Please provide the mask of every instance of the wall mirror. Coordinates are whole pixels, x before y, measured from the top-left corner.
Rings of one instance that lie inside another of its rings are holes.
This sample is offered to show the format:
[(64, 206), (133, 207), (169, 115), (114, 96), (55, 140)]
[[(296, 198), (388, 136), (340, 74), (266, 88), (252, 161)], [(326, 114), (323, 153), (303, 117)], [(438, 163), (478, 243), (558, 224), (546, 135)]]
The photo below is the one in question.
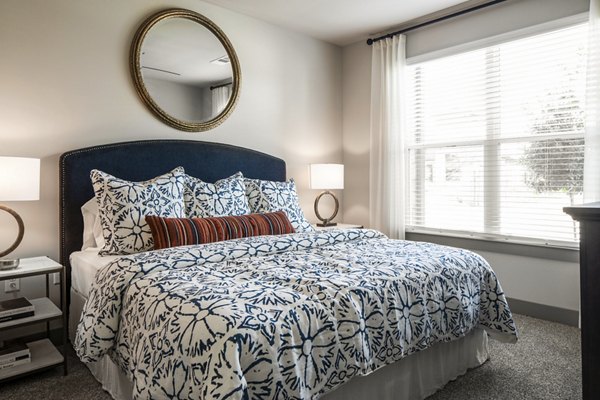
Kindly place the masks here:
[(198, 13), (183, 9), (167, 9), (150, 16), (140, 27), (136, 33), (131, 48), (130, 61), (131, 71), (136, 89), (144, 102), (155, 115), (171, 126), (184, 131), (204, 131), (216, 127), (226, 119), (232, 111), (239, 95), (241, 75), (239, 61), (232, 45), (224, 33), (212, 21)]

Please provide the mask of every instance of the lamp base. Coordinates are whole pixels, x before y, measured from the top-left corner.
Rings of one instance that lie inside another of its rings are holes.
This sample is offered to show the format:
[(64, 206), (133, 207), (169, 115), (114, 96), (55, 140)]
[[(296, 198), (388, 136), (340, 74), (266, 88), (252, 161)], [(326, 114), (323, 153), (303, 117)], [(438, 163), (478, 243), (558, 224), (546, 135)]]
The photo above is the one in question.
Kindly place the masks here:
[[(327, 227), (336, 226), (337, 224), (331, 221), (334, 219), (338, 212), (339, 208), (339, 202), (333, 193), (327, 190), (323, 192), (315, 199), (314, 208), (315, 214), (317, 218), (322, 223), (317, 223), (317, 226), (322, 227)], [(332, 215), (327, 218), (323, 218), (320, 214), (318, 208), (319, 202), (321, 198), (326, 195), (328, 195), (332, 197), (335, 203), (334, 211)]]
[(331, 222), (327, 222), (329, 223), (317, 223), (316, 225), (319, 227), (328, 227), (337, 226), (337, 223)]
[(20, 261), (19, 259), (0, 259), (0, 271), (10, 270), (18, 268)]
[[(0, 257), (3, 257), (9, 254), (18, 247), (21, 242), (23, 238), (24, 232), (24, 224), (22, 218), (15, 211), (8, 207), (0, 204), (0, 210), (5, 211), (14, 217), (17, 222), (18, 226), (18, 233), (16, 241), (7, 249), (3, 251), (0, 251)], [(15, 268), (17, 267), (12, 267)]]

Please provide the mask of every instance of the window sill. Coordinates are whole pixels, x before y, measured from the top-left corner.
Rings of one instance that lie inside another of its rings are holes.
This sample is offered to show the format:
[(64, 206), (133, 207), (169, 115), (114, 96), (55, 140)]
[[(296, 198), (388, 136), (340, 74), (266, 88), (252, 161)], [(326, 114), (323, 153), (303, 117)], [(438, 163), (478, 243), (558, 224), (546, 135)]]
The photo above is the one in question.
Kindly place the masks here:
[(503, 240), (480, 238), (463, 234), (426, 230), (419, 229), (412, 227), (407, 227), (406, 232), (406, 239), (416, 241), (425, 241), (450, 246), (464, 248), (475, 251), (485, 251), (497, 253), (546, 259), (559, 261), (579, 263), (579, 247), (555, 246), (518, 242)]

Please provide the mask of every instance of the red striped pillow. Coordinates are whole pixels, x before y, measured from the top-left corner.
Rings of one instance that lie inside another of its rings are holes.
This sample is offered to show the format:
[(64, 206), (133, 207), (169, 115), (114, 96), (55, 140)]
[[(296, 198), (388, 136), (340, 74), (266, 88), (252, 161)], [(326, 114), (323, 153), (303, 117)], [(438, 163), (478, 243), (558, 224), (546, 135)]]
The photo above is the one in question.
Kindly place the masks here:
[(285, 212), (280, 211), (271, 213), (203, 218), (168, 218), (149, 215), (144, 218), (151, 229), (155, 250), (178, 246), (208, 243), (253, 236), (289, 234), (295, 232)]

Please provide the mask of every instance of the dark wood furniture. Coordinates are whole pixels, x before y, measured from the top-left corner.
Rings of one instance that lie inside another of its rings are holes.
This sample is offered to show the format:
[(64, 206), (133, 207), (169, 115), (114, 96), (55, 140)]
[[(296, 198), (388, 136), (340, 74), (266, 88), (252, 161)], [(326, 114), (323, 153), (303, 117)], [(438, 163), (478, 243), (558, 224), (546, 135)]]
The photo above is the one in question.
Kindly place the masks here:
[(580, 222), (580, 282), (581, 314), (582, 370), (583, 400), (600, 399), (600, 202), (571, 207), (562, 209), (575, 220)]

